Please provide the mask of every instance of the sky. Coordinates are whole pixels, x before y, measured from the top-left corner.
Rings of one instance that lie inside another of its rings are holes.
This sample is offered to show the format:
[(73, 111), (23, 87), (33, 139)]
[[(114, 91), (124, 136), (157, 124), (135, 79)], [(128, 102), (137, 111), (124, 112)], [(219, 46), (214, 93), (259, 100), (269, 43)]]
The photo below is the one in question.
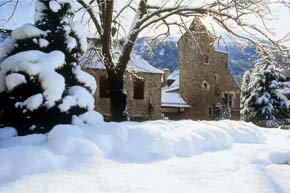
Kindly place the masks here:
[[(9, 18), (13, 10), (13, 2), (5, 6), (0, 7), (0, 28), (4, 28), (13, 29), (22, 25), (26, 23), (33, 23), (34, 13), (34, 5), (33, 0), (21, 0), (17, 8), (15, 13), (10, 21), (6, 22), (7, 18)], [(269, 27), (270, 25), (271, 30), (275, 32), (275, 35), (271, 34), (271, 37), (276, 40), (281, 38), (290, 33), (290, 13), (288, 9), (280, 6), (273, 6), (272, 11), (273, 15), (271, 17), (276, 19), (268, 22)], [(161, 32), (165, 28), (161, 28), (157, 30), (150, 29), (145, 31), (140, 35), (147, 36), (153, 36)], [(128, 28), (130, 23), (133, 17), (129, 13), (125, 13), (125, 17)], [(247, 19), (253, 23), (253, 24), (258, 26), (259, 24), (256, 18), (252, 17)], [(172, 30), (173, 35), (180, 35), (177, 29)], [(285, 45), (290, 45), (290, 39), (287, 41), (281, 42)], [(210, 19), (207, 19), (207, 22), (211, 22)], [(0, 5), (3, 1), (5, 0), (0, 0)], [(118, 1), (120, 3), (118, 5), (123, 4)], [(195, 0), (188, 0), (193, 1)]]

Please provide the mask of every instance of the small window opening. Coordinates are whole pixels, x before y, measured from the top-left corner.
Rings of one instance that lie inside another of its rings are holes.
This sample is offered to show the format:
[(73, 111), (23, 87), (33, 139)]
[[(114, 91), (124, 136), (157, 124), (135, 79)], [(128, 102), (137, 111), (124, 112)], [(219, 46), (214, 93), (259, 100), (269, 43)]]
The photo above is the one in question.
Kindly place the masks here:
[(202, 89), (207, 90), (209, 90), (210, 85), (204, 80), (203, 82), (202, 80)]
[(204, 61), (205, 63), (209, 63), (209, 56), (207, 55), (205, 56), (204, 57)]
[(134, 81), (134, 89), (133, 98), (136, 99), (144, 99), (144, 80), (142, 79), (136, 78)]

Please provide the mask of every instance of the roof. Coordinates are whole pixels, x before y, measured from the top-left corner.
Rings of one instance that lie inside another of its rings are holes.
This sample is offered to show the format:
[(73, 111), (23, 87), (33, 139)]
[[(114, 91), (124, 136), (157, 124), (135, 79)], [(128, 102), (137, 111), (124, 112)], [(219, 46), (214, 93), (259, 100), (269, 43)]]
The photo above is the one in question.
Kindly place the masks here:
[(169, 86), (167, 86), (162, 88), (164, 92), (165, 91), (171, 91), (178, 90), (179, 88), (179, 70), (175, 70), (174, 72), (169, 75), (167, 79), (169, 80), (173, 80), (174, 82)]
[(182, 107), (187, 108), (185, 107), (189, 107), (191, 106), (187, 104), (184, 100), (180, 94), (181, 93), (173, 93), (162, 91), (161, 98), (161, 106), (164, 107)]
[[(161, 70), (156, 68), (150, 64), (139, 55), (135, 53), (131, 53), (131, 60), (129, 61), (126, 69), (129, 71), (141, 72), (158, 74), (162, 74), (165, 73)], [(105, 68), (104, 64), (97, 59), (95, 60), (98, 60), (94, 62), (87, 67), (90, 68), (94, 68), (101, 69), (105, 69)]]
[(169, 80), (174, 80), (179, 79), (179, 70), (176, 70), (172, 72), (167, 78)]

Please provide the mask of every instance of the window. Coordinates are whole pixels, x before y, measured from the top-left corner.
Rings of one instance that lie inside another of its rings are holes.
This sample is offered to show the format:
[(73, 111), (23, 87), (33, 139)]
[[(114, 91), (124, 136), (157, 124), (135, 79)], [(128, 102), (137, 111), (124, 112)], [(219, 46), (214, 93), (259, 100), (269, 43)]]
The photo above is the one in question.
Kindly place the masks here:
[(230, 106), (228, 107), (233, 107), (233, 94), (229, 93), (224, 93), (224, 98), (223, 96), (224, 104)]
[(204, 61), (205, 63), (209, 63), (209, 56), (207, 55), (205, 56), (204, 57)]
[(232, 107), (232, 95), (229, 95), (228, 105), (231, 107)]
[(218, 81), (219, 77), (218, 74), (215, 74), (215, 81)]
[(208, 88), (208, 84), (207, 83), (203, 83), (204, 89), (207, 89)]
[(212, 110), (210, 106), (208, 110), (210, 111), (208, 111), (210, 116), (212, 114)]
[(109, 98), (109, 84), (108, 80), (106, 76), (101, 76), (100, 78), (100, 82), (99, 89), (100, 87), (99, 97), (102, 98)]
[(202, 88), (203, 90), (207, 90), (207, 92), (210, 88), (210, 85), (206, 82), (208, 81), (203, 80), (205, 81), (202, 81)]
[(136, 78), (134, 81), (134, 89), (133, 98), (136, 99), (144, 99), (144, 80), (139, 78)]

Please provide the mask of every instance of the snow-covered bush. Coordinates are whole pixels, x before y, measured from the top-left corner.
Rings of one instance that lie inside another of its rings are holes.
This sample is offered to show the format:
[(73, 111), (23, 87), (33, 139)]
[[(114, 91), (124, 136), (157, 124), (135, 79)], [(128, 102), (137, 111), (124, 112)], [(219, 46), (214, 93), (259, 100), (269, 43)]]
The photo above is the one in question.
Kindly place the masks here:
[(82, 114), (90, 110), (94, 109), (94, 100), (92, 96), (96, 89), (96, 83), (93, 77), (82, 70), (78, 64), (78, 58), (86, 50), (86, 36), (80, 33), (81, 29), (79, 25), (71, 20), (73, 13), (71, 9), (71, 1), (63, 0), (37, 0), (35, 3), (35, 25), (30, 24), (26, 24), (14, 30), (11, 35), (11, 38), (6, 41), (0, 54), (0, 127), (8, 126), (15, 127), (20, 135), (31, 133), (44, 133), (48, 131), (56, 124), (71, 124), (72, 116)]
[(244, 81), (242, 88), (242, 108), (241, 112), (242, 116), (245, 121), (251, 121), (259, 125), (269, 127), (277, 127), (287, 123), (289, 119), (289, 110), (290, 104), (286, 97), (279, 91), (283, 86), (283, 81), (285, 81), (285, 77), (284, 77), (275, 70), (275, 60), (273, 55), (268, 54), (263, 56), (263, 58), (258, 59), (255, 65), (255, 69), (249, 74), (245, 74)]

